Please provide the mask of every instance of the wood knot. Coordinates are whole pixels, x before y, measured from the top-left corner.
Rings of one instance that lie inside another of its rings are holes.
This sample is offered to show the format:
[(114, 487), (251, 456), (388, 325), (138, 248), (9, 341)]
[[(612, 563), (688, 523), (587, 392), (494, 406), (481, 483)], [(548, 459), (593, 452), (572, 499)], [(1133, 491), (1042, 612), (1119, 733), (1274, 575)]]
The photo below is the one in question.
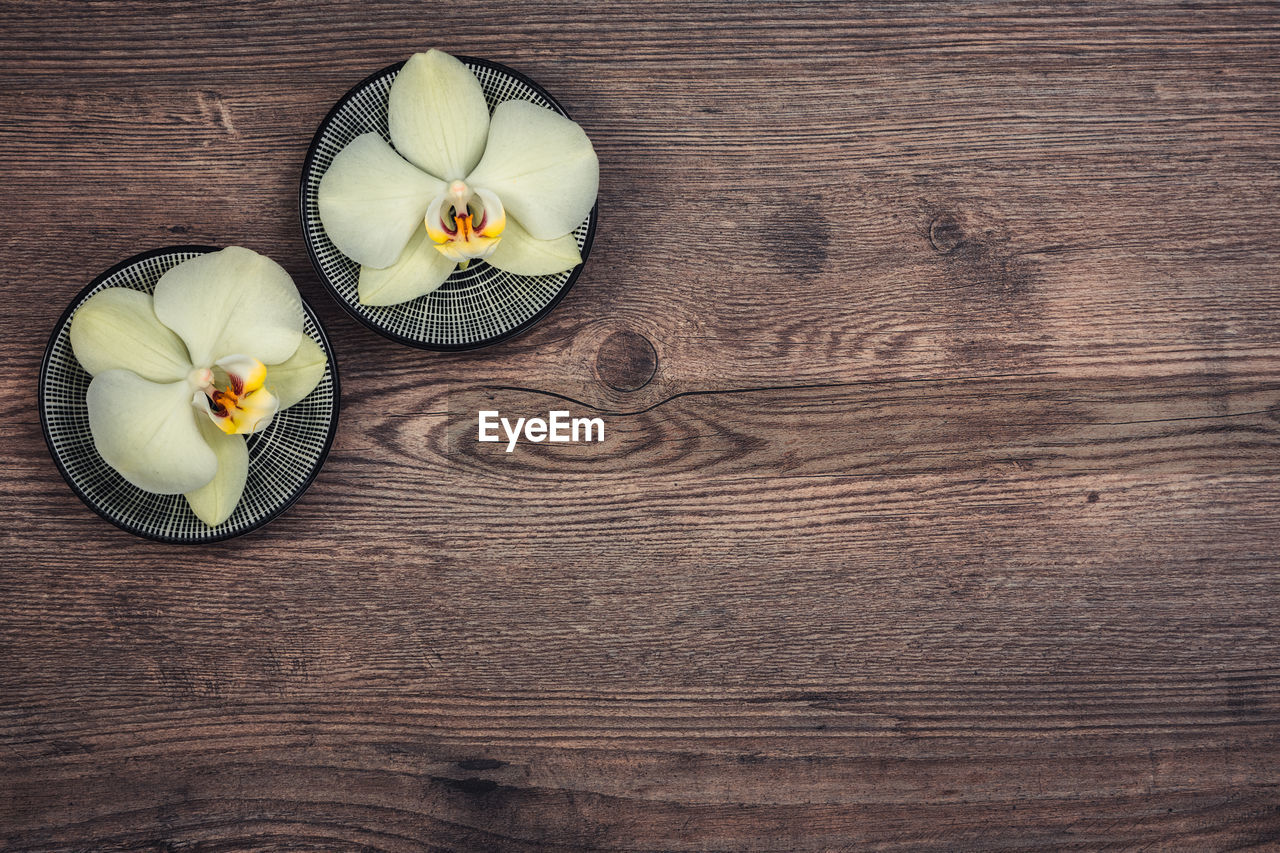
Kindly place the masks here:
[(611, 334), (603, 341), (598, 352), (595, 365), (596, 375), (602, 383), (614, 390), (628, 392), (637, 390), (645, 386), (656, 374), (657, 360), (656, 352), (650, 341), (641, 334), (628, 330), (621, 330)]
[(950, 254), (964, 242), (964, 233), (959, 223), (953, 218), (947, 215), (943, 215), (934, 218), (929, 224), (928, 238), (933, 248), (941, 254)]

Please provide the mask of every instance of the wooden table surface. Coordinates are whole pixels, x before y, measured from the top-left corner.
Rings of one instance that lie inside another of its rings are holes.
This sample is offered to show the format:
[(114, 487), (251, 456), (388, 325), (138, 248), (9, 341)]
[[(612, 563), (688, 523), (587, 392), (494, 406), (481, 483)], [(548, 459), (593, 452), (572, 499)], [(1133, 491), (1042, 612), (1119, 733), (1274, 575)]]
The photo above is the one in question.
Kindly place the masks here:
[[(1099, 4), (573, 3), (503, 1), (443, 7), (422, 3), (13, 3), (0, 7), (0, 465), (0, 844), (6, 850), (742, 850), (1275, 849), (1280, 843), (1280, 10), (1275, 4)], [(179, 243), (243, 244), (280, 260), (327, 325), (343, 374), (342, 425), (325, 469), (300, 502), (264, 530), (199, 549), (147, 543), (101, 522), (64, 484), (44, 447), (36, 409), (38, 362), (60, 312), (97, 272), (141, 250)], [(522, 337), (479, 353), (440, 355), (397, 346), (353, 322), (322, 289), (302, 245), (295, 196), (304, 152), (322, 116), (370, 71), (432, 46), (510, 64), (545, 85), (587, 129), (601, 158), (600, 229), (583, 277), (550, 317)], [(479, 407), (529, 416), (559, 407), (605, 419), (605, 443), (503, 448), (474, 441)]]

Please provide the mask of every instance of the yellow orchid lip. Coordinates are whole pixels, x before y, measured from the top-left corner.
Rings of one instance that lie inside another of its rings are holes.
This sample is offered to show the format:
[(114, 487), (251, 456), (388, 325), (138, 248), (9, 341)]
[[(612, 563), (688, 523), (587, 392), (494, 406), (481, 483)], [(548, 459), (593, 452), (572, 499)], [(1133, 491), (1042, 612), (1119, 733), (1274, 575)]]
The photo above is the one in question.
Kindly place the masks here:
[(245, 355), (231, 355), (214, 363), (227, 377), (226, 388), (219, 388), (214, 382), (216, 373), (208, 368), (192, 371), (191, 380), (199, 389), (193, 397), (193, 405), (206, 413), (212, 422), (226, 434), (251, 434), (267, 428), (279, 408), (279, 399), (265, 387), (267, 368), (261, 361)]
[(449, 259), (462, 263), (487, 258), (495, 251), (506, 224), (505, 211), (501, 202), (494, 193), (481, 189), (472, 189), (462, 180), (455, 180), (430, 203), (424, 221), (427, 233), (438, 251)]

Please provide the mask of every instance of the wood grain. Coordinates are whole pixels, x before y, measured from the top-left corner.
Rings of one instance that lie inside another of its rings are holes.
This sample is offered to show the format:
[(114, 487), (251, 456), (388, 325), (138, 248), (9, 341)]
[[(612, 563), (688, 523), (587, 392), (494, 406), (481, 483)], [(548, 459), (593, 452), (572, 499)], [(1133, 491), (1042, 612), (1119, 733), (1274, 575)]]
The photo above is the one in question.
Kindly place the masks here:
[[(0, 295), (0, 537), (0, 849), (17, 850), (745, 850), (1272, 849), (1280, 845), (1280, 404), (1280, 9), (1267, 3), (1161, 4), (491, 3), (437, 10), (410, 3), (128, 3), (0, 4)], [(341, 430), (326, 469), (300, 503), (265, 529), (232, 542), (193, 550), (138, 541), (98, 520), (59, 479), (39, 433), (35, 381), (46, 338), (69, 299), (99, 271), (140, 250), (175, 243), (244, 244), (280, 260), (328, 325), (345, 386)], [(332, 103), (368, 72), (430, 46), (505, 62), (544, 84), (589, 131), (601, 158), (600, 229), (585, 274), (552, 316), (520, 338), (477, 354), (437, 355), (404, 349), (357, 327), (323, 292), (300, 242), (295, 189), (308, 140)], [(590, 445), (476, 443), (477, 410), (527, 417), (560, 408), (606, 421), (606, 441)]]

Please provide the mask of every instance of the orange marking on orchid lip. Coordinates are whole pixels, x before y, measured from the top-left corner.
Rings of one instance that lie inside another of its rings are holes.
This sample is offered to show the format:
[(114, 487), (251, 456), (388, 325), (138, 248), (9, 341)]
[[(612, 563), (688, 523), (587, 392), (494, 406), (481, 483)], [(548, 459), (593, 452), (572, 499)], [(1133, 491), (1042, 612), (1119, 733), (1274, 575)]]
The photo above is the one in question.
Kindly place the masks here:
[(243, 390), (244, 383), (233, 376), (228, 376), (232, 384), (225, 390), (219, 389), (215, 386), (206, 394), (209, 398), (212, 410), (220, 417), (226, 417), (231, 410), (241, 408), (240, 403), (241, 399), (244, 395)]
[(470, 242), (472, 235), (472, 214), (468, 212), (464, 214), (455, 214), (454, 217), (457, 228), (457, 233), (463, 242)]
[(486, 190), (471, 191), (463, 181), (455, 181), (429, 204), (424, 223), (427, 233), (437, 249), (448, 258), (460, 264), (492, 255), (505, 224), (505, 216), (499, 198)]
[[(214, 374), (209, 368), (193, 372), (189, 381), (205, 383), (199, 388), (205, 401), (205, 410), (224, 434), (252, 433), (262, 425), (269, 423), (278, 409), (279, 401), (271, 391), (265, 388), (267, 369), (262, 363), (248, 356), (229, 356), (216, 363), (226, 373), (226, 387), (219, 387), (214, 384)], [(192, 401), (199, 406), (200, 394)]]

